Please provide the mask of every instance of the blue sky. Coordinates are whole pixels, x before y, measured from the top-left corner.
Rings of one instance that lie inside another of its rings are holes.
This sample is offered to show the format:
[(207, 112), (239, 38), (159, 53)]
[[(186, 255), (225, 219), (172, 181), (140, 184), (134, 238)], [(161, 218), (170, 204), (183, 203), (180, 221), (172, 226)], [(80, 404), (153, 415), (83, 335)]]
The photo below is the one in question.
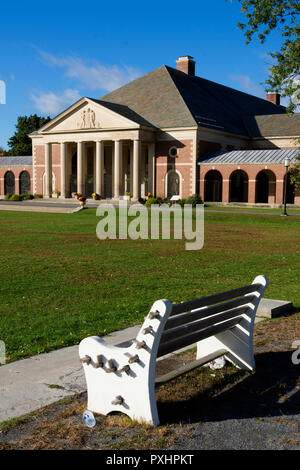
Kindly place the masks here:
[(242, 31), (235, 24), (244, 20), (238, 1), (214, 0), (162, 1), (143, 2), (134, 0), (107, 2), (99, 1), (80, 2), (54, 0), (50, 2), (7, 2), (1, 5), (0, 78), (6, 84), (6, 104), (0, 104), (0, 146), (7, 149), (7, 140), (14, 132), (18, 116), (33, 114), (54, 116), (83, 96), (98, 98), (110, 91), (164, 64), (176, 68), (176, 59), (181, 55), (191, 54), (196, 60), (196, 74), (203, 77), (258, 96), (265, 97), (264, 87), (258, 84), (265, 80), (270, 62), (267, 52), (277, 50), (280, 44), (280, 36), (275, 31), (262, 46), (257, 40), (246, 46)]

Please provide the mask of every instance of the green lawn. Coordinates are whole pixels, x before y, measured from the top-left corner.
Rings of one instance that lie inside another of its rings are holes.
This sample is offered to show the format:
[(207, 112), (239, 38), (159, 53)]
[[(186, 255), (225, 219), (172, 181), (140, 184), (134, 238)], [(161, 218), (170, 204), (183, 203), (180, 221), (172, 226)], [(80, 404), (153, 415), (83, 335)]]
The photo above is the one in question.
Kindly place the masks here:
[(257, 274), (266, 274), (271, 281), (266, 296), (272, 298), (291, 300), (296, 307), (300, 308), (300, 217), (285, 218), (273, 215), (249, 215), (218, 213), (206, 213), (205, 218), (205, 247), (198, 251), (185, 251), (185, 241), (177, 240), (113, 240), (99, 241), (96, 236), (97, 219), (94, 208), (76, 214), (60, 214), (0, 211), (1, 267), (1, 292), (0, 339), (5, 341), (9, 360), (15, 359), (77, 343), (87, 335), (105, 335), (112, 331), (141, 322), (155, 299), (168, 298), (174, 303), (232, 288), (251, 282)]

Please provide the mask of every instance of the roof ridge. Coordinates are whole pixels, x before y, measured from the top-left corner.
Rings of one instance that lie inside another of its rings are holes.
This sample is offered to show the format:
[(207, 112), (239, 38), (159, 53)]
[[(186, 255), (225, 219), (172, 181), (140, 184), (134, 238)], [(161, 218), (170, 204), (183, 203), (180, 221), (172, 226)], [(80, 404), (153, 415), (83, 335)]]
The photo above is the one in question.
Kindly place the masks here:
[[(181, 93), (177, 87), (168, 69), (173, 67), (171, 67), (164, 65), (166, 71), (171, 80), (171, 82), (173, 85), (177, 93), (180, 97), (194, 122), (197, 127), (198, 125), (198, 124), (188, 106)], [(178, 69), (174, 69), (172, 70), (176, 70)], [(181, 72), (184, 73), (186, 72)]]
[[(192, 77), (205, 81), (219, 86), (224, 88), (229, 89), (235, 92), (243, 94), (253, 98), (261, 100), (263, 102), (267, 101), (265, 99), (255, 95), (237, 89), (209, 79), (196, 75), (193, 76), (189, 76)], [(185, 73), (177, 69), (173, 67), (167, 66), (169, 68), (178, 72)], [(285, 106), (281, 105), (273, 105), (280, 107), (285, 108)], [(272, 104), (271, 101), (270, 104)]]

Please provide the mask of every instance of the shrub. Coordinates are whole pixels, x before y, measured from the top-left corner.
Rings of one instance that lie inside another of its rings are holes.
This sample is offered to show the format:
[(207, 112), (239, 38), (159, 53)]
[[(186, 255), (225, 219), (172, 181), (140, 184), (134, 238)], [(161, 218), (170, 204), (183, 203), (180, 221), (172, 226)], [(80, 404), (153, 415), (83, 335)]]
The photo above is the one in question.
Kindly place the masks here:
[(149, 198), (145, 203), (145, 206), (148, 207), (149, 207), (153, 204), (158, 204), (158, 199), (153, 197)]
[(177, 201), (177, 205), (178, 203), (182, 208), (186, 202), (187, 204), (186, 199), (180, 199)]
[(197, 204), (203, 204), (203, 202), (199, 194), (194, 194), (187, 198), (185, 202), (187, 204), (191, 204), (194, 208), (196, 205)]
[(162, 201), (162, 203), (167, 204), (170, 206), (171, 204), (170, 197), (166, 197), (168, 198), (164, 198)]
[(11, 201), (20, 201), (22, 200), (21, 196), (17, 194), (13, 194), (9, 199)]
[(34, 194), (34, 198), (37, 199), (43, 198), (43, 195), (41, 194)]
[(5, 200), (9, 200), (13, 194), (14, 193), (7, 193), (5, 196)]
[(25, 193), (27, 194), (21, 194), (20, 196), (22, 201), (23, 200), (30, 200), (34, 199), (34, 196), (31, 194), (29, 194)]

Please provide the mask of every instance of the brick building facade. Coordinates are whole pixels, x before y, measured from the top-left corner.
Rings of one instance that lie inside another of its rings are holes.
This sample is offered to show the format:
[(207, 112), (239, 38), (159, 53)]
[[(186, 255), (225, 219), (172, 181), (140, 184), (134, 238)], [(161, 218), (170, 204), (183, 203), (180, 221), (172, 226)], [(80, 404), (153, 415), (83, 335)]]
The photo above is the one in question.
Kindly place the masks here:
[[(119, 198), (129, 192), (133, 200), (138, 200), (146, 191), (161, 198), (178, 194), (182, 199), (198, 192), (206, 202), (235, 202), (281, 204), (283, 200), (283, 192), (285, 173), (284, 161), (288, 157), (292, 163), (297, 156), (297, 141), (300, 137), (300, 113), (288, 117), (277, 93), (268, 94), (265, 100), (195, 76), (195, 61), (189, 56), (182, 56), (177, 61), (177, 69), (163, 66), (98, 99), (84, 97), (57, 116), (39, 130), (31, 134), (33, 149), (32, 161), (28, 162), (25, 157), (4, 157), (0, 159), (0, 195), (6, 194), (14, 173), (16, 194), (21, 191), (20, 178), (25, 181), (24, 170), (30, 175), (30, 192), (50, 197), (55, 189), (60, 191), (62, 198), (70, 197), (76, 191), (89, 196), (95, 191), (103, 198)], [(294, 193), (289, 184), (289, 203), (300, 204), (300, 195)], [(13, 158), (19, 158), (18, 163), (12, 164)]]

